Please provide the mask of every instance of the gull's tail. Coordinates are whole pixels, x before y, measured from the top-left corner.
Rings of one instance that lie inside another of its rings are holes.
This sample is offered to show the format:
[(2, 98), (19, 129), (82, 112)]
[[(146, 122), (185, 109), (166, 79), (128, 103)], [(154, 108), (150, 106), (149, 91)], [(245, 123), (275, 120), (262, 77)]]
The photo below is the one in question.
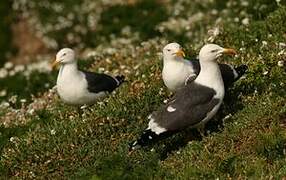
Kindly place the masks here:
[(165, 132), (158, 135), (150, 129), (145, 129), (147, 130), (144, 130), (141, 136), (135, 141), (134, 141), (129, 144), (129, 150), (135, 150), (153, 143), (157, 141), (168, 137), (174, 133), (175, 132)]
[(123, 75), (119, 75), (115, 76), (115, 78), (117, 82), (117, 86), (120, 86), (124, 81), (125, 83), (125, 76)]
[(248, 68), (248, 66), (243, 64), (243, 65), (238, 66), (234, 68), (237, 74), (236, 75), (235, 80), (237, 80), (242, 76), (244, 75)]

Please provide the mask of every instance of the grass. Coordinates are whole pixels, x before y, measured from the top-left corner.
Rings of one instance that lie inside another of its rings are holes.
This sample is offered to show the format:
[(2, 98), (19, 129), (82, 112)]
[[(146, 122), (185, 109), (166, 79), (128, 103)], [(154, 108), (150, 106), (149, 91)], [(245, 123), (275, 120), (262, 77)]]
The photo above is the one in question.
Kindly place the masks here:
[[(222, 11), (228, 6), (224, 1), (203, 4), (195, 1), (190, 4), (184, 1), (187, 12), (179, 12), (175, 17), (187, 17), (188, 13), (204, 12), (205, 14), (202, 21), (195, 22), (189, 31), (194, 33), (190, 36), (169, 30), (164, 33), (156, 32), (156, 26), (173, 13), (166, 10), (177, 2), (172, 2), (157, 9), (158, 4), (150, 1), (140, 1), (138, 5), (120, 5), (108, 8), (103, 12), (102, 27), (98, 30), (102, 37), (108, 38), (108, 32), (114, 32), (120, 39), (119, 27), (107, 23), (120, 15), (120, 25), (134, 25), (136, 19), (132, 16), (136, 10), (141, 8), (148, 13), (160, 13), (165, 10), (161, 17), (145, 21), (145, 14), (138, 14), (142, 19), (142, 25), (133, 27), (131, 31), (139, 31), (142, 39), (152, 43), (148, 46), (138, 45), (138, 41), (131, 41), (131, 46), (137, 47), (135, 52), (126, 44), (119, 46), (120, 51), (112, 55), (105, 54), (97, 58), (95, 64), (91, 64), (89, 60), (81, 64), (81, 68), (97, 70), (100, 66), (114, 73), (113, 69), (119, 69), (124, 73), (123, 65), (132, 73), (126, 74), (128, 81), (124, 84), (113, 94), (102, 102), (87, 108), (79, 112), (77, 108), (66, 106), (56, 98), (45, 108), (37, 110), (34, 115), (26, 115), (27, 123), (12, 125), (0, 125), (0, 144), (1, 151), (0, 169), (2, 178), (22, 179), (63, 179), (207, 179), (281, 179), (286, 177), (286, 111), (285, 90), (286, 78), (285, 68), (277, 65), (279, 61), (285, 61), (285, 55), (278, 55), (282, 48), (277, 47), (280, 42), (285, 42), (285, 20), (286, 8), (284, 3), (279, 5), (274, 1), (259, 0), (261, 1), (249, 1), (250, 6), (244, 7), (238, 3), (233, 5), (233, 11), (226, 13)], [(169, 95), (161, 80), (161, 61), (156, 54), (162, 47), (157, 47), (152, 44), (165, 38), (169, 40), (180, 39), (186, 49), (198, 49), (195, 43), (203, 44), (208, 28), (215, 26), (214, 20), (219, 17), (223, 18), (219, 25), (223, 29), (220, 35), (216, 38), (215, 43), (228, 47), (235, 47), (241, 54), (230, 63), (237, 64), (247, 64), (249, 69), (245, 78), (238, 81), (229, 89), (223, 105), (217, 117), (207, 125), (205, 137), (201, 137), (196, 130), (187, 130), (152, 146), (128, 154), (128, 143), (136, 138), (147, 125), (147, 116), (163, 102)], [(29, 90), (35, 94), (45, 91), (38, 80), (34, 80), (24, 93), (23, 97), (28, 96)], [(245, 26), (226, 18), (235, 18), (236, 13), (246, 10), (246, 15), (239, 16), (242, 20), (247, 15), (250, 20), (250, 24)], [(212, 7), (220, 10), (217, 15), (212, 15), (208, 12)], [(109, 40), (103, 45), (103, 49), (114, 46)], [(54, 81), (54, 76), (39, 78)], [(0, 113), (0, 118), (5, 118), (9, 113)], [(262, 46), (262, 41), (266, 41), (268, 45)], [(98, 39), (98, 37), (92, 37), (88, 41)], [(105, 63), (108, 57), (112, 63)], [(222, 118), (230, 114), (229, 119)], [(134, 52), (137, 58), (131, 57)], [(153, 40), (154, 34), (158, 37)], [(14, 93), (21, 94), (20, 90)], [(42, 15), (47, 15), (45, 10)], [(40, 100), (47, 97), (39, 97)]]

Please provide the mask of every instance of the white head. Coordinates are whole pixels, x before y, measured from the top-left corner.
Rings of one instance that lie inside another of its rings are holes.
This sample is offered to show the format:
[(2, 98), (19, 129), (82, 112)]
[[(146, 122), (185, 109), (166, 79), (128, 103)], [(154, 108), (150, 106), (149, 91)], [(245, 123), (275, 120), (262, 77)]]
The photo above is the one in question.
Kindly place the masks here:
[(199, 53), (199, 60), (202, 61), (214, 61), (219, 57), (224, 54), (228, 54), (235, 55), (236, 53), (234, 49), (229, 49), (220, 47), (219, 45), (213, 44), (205, 44), (201, 49)]
[(68, 48), (64, 48), (62, 49), (56, 54), (56, 58), (52, 65), (53, 68), (55, 65), (59, 63), (62, 64), (67, 64), (76, 63), (75, 54), (75, 53), (72, 49)]
[(163, 49), (163, 55), (164, 59), (178, 59), (178, 60), (183, 58), (185, 57), (185, 53), (184, 53), (180, 44), (176, 43), (169, 43), (171, 44), (167, 44)]

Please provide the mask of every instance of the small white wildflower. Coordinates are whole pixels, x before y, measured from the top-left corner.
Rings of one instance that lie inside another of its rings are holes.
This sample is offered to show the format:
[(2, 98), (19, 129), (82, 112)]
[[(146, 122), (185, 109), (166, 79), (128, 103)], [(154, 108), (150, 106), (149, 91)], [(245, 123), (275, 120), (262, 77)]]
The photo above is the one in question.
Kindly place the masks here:
[(17, 65), (14, 67), (14, 71), (17, 72), (21, 72), (25, 70), (25, 66), (23, 65)]
[(6, 108), (10, 106), (9, 102), (2, 102), (1, 105), (1, 107), (5, 107)]
[(164, 89), (162, 88), (160, 88), (159, 95), (163, 95)]
[(80, 109), (84, 109), (87, 108), (87, 105), (84, 105), (80, 107)]
[(11, 70), (10, 72), (9, 70), (9, 76), (13, 76), (17, 73), (16, 72), (15, 70)]
[(28, 101), (25, 99), (21, 99), (20, 102), (22, 103), (26, 103)]
[(1, 90), (0, 93), (0, 97), (3, 97), (7, 95), (7, 91), (4, 89), (5, 90)]
[(105, 68), (101, 67), (97, 70), (102, 73), (103, 71), (104, 73)]
[(7, 69), (11, 69), (13, 67), (13, 63), (9, 62), (7, 62), (4, 64), (4, 68)]
[(249, 25), (249, 18), (245, 18), (241, 21), (243, 25)]
[(278, 65), (279, 67), (283, 67), (284, 65), (284, 61), (280, 60), (279, 62), (278, 60)]
[(220, 33), (220, 29), (218, 27), (214, 27), (214, 28), (209, 30), (208, 33), (210, 36), (208, 39), (208, 41), (213, 42), (215, 39)]
[(213, 9), (212, 11), (211, 9), (211, 14), (216, 15), (218, 14), (218, 10), (217, 9)]
[(166, 99), (162, 102), (165, 104), (169, 101)]
[(263, 75), (267, 75), (269, 72), (268, 71), (264, 71), (263, 74)]
[(17, 100), (18, 96), (16, 95), (14, 95), (10, 97), (8, 101), (14, 104), (18, 101)]
[(249, 2), (247, 1), (243, 1), (242, 0), (241, 5), (247, 7), (249, 4)]
[(286, 43), (281, 42), (280, 41), (278, 45), (279, 47), (280, 48), (286, 48)]
[(286, 54), (285, 50), (281, 50), (278, 54), (278, 56)]
[(264, 47), (268, 45), (267, 41), (262, 41), (262, 46)]
[(89, 57), (87, 58), (93, 57), (97, 55), (97, 52), (95, 51), (91, 51), (89, 52), (88, 52), (86, 56)]
[(4, 78), (7, 77), (8, 73), (8, 71), (4, 68), (5, 69), (0, 69), (0, 78)]
[(103, 106), (104, 104), (104, 102), (100, 101), (96, 103), (100, 106)]
[(31, 171), (29, 173), (32, 177), (36, 177), (35, 173)]
[(234, 20), (234, 22), (239, 22), (239, 18), (237, 17), (235, 17)]
[(13, 143), (14, 141), (15, 143), (16, 138), (14, 137), (10, 137), (9, 141)]
[(33, 115), (35, 111), (35, 109), (31, 108), (33, 109), (28, 110), (27, 113), (31, 115)]
[(226, 115), (223, 119), (224, 120), (226, 120), (230, 118), (231, 116), (232, 118), (232, 114), (230, 114)]
[(50, 132), (51, 135), (55, 135), (56, 133), (56, 132), (53, 128)]

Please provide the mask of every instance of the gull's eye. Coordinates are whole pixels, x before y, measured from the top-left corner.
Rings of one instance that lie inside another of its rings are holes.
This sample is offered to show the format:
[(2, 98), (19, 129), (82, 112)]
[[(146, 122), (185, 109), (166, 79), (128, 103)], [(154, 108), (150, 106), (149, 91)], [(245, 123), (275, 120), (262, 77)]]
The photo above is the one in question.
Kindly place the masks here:
[(65, 56), (67, 54), (65, 53), (62, 55)]
[(215, 50), (211, 50), (211, 53), (214, 53), (218, 51), (216, 48)]
[(168, 52), (172, 51), (170, 50), (172, 49), (167, 49)]

